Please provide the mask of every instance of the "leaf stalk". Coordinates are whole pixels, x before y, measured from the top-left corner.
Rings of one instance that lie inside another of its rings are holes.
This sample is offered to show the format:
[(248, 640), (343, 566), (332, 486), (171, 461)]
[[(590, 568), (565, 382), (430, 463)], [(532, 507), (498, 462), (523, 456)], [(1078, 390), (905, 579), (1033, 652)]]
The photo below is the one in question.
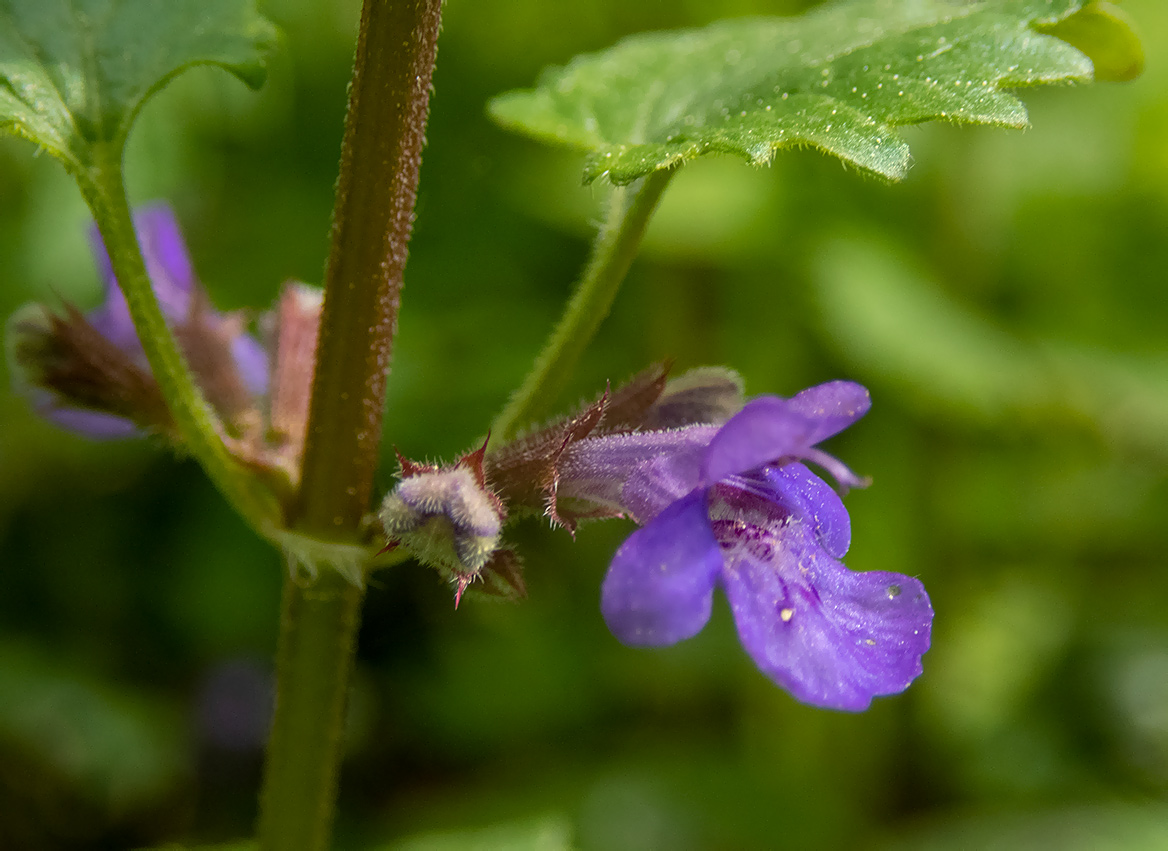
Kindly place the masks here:
[(186, 449), (198, 461), (230, 504), (261, 535), (270, 539), (281, 522), (281, 509), (275, 495), (231, 457), (221, 439), (216, 415), (203, 396), (166, 321), (150, 281), (138, 242), (124, 184), (121, 143), (95, 143), (92, 162), (83, 172), (75, 171), (82, 193), (91, 210), (108, 253), (115, 278), (124, 295), (144, 353), (169, 408)]
[(547, 412), (568, 383), (573, 369), (609, 312), (637, 252), (648, 223), (674, 170), (660, 170), (634, 183), (612, 188), (606, 221), (594, 242), (588, 262), (564, 313), (519, 389), (515, 391), (491, 427), (491, 443), (496, 446), (505, 443), (538, 417)]

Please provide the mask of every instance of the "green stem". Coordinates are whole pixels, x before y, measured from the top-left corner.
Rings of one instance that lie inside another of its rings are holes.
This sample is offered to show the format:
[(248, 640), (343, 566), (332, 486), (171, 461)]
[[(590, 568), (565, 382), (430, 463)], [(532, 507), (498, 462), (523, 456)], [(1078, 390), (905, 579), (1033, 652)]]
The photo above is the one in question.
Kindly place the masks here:
[(353, 664), (363, 591), (335, 571), (326, 568), (312, 584), (303, 585), (291, 571), (285, 582), (277, 666), (278, 688), (276, 710), (269, 739), (259, 827), (260, 851), (296, 851), (300, 849), (327, 849), (336, 797), (340, 753), (342, 749), (348, 684)]
[(114, 275), (125, 297), (130, 314), (147, 359), (187, 450), (201, 465), (232, 506), (258, 532), (268, 538), (279, 523), (281, 510), (276, 497), (232, 458), (221, 440), (215, 415), (199, 389), (181, 353), (158, 302), (139, 247), (124, 186), (121, 144), (96, 144), (92, 166), (78, 179), (109, 255)]
[(614, 188), (611, 195), (608, 217), (594, 244), (589, 261), (565, 312), (520, 388), (512, 396), (492, 425), (491, 442), (496, 445), (505, 442), (547, 410), (564, 389), (577, 362), (608, 313), (636, 254), (646, 227), (672, 174), (671, 170), (660, 170), (631, 186)]
[(296, 527), (343, 538), (355, 531), (369, 507), (374, 473), (378, 466), (386, 377), (390, 361), (415, 202), (440, 20), (441, 0), (365, 0), (338, 177), (330, 253), (325, 276), (325, 293), (299, 500), (293, 512)]
[[(300, 490), (291, 512), (292, 534), (286, 551), (295, 556), (296, 534), (308, 548), (359, 549), (360, 525), (369, 507), (379, 455), (386, 376), (390, 360), (417, 187), (441, 13), (441, 0), (364, 0), (341, 156), (321, 325)], [(312, 557), (298, 557), (311, 571), (320, 568), (314, 581), (287, 579), (278, 648), (277, 698), (265, 769), (258, 830), (261, 851), (322, 851), (328, 847), (336, 799), (347, 683), (352, 668), (367, 559), (348, 564), (352, 583), (327, 558)]]

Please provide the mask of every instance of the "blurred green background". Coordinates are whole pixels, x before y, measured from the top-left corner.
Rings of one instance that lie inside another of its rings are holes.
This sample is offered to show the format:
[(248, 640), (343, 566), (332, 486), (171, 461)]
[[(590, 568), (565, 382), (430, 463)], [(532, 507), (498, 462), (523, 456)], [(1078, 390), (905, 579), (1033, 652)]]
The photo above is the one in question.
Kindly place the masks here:
[[(723, 362), (742, 372), (749, 392), (790, 394), (814, 382), (848, 376), (871, 387), (874, 410), (830, 448), (875, 485), (848, 495), (854, 530), (850, 567), (908, 572), (924, 580), (938, 614), (924, 675), (905, 693), (856, 716), (803, 708), (759, 675), (740, 649), (723, 603), (700, 636), (666, 651), (626, 650), (609, 635), (598, 613), (598, 587), (612, 552), (631, 527), (620, 522), (583, 527), (576, 539), (531, 521), (508, 532), (526, 556), (529, 599), (518, 606), (472, 600), (456, 612), (436, 575), (410, 564), (376, 575), (366, 603), (340, 806), (337, 847), (476, 848), (683, 849), (1168, 848), (1168, 211), (1168, 6), (1156, 0), (1126, 1), (1148, 50), (1148, 70), (1136, 83), (1029, 91), (1032, 128), (1024, 133), (937, 125), (907, 129), (916, 163), (904, 184), (883, 186), (813, 152), (784, 152), (768, 170), (716, 158), (687, 167), (673, 182), (630, 277), (564, 404), (669, 356), (678, 368)], [(282, 564), (230, 513), (197, 468), (146, 442), (91, 444), (36, 420), (4, 375), (0, 394), (0, 848), (120, 848), (170, 841), (217, 842), (247, 835), (253, 822)], [(483, 113), (490, 95), (532, 83), (539, 69), (645, 29), (701, 25), (723, 16), (795, 13), (810, 4), (777, 0), (551, 3), (528, 0), (448, 0), (389, 401), (382, 488), (393, 482), (392, 446), (415, 458), (450, 458), (483, 433), (548, 333), (582, 263), (604, 191), (580, 186), (581, 158), (504, 134)], [(358, 1), (272, 0), (261, 4), (285, 32), (268, 84), (258, 95), (208, 68), (186, 74), (147, 106), (131, 140), (128, 170), (132, 200), (170, 199), (184, 225), (197, 270), (219, 307), (264, 310), (285, 278), (321, 278)], [(95, 305), (100, 291), (85, 242), (86, 210), (62, 168), (24, 142), (0, 138), (0, 316), (29, 300)], [(440, 834), (471, 830), (469, 846)]]

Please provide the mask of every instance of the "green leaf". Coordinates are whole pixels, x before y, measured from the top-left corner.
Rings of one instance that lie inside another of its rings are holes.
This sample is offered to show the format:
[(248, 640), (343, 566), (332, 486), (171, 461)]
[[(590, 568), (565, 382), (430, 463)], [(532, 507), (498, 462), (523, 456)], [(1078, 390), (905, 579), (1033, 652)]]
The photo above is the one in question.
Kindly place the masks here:
[(262, 84), (266, 71), (266, 59), (276, 40), (275, 27), (255, 11), (254, 0), (0, 0), (0, 128), (31, 140), (62, 160), (71, 173), (81, 175), (90, 164), (94, 147), (103, 143), (119, 153), (134, 119), (146, 99), (182, 71), (198, 63), (223, 66), (254, 88)]
[(831, 4), (796, 18), (729, 19), (703, 29), (637, 35), (601, 53), (578, 57), (564, 67), (545, 70), (537, 89), (506, 93), (491, 102), (492, 115), (504, 125), (537, 138), (589, 151), (584, 180), (606, 177), (619, 185), (708, 153), (734, 153), (757, 165), (768, 163), (779, 148), (814, 146), (864, 170), (891, 179), (903, 178), (910, 162), (908, 147), (894, 127), (934, 120), (1024, 128), (1028, 118), (1023, 103), (1003, 89), (1047, 83), (1090, 81), (1094, 72), (1090, 60), (1074, 47), (1037, 29), (1066, 19), (1085, 5), (1087, 0), (852, 0)]

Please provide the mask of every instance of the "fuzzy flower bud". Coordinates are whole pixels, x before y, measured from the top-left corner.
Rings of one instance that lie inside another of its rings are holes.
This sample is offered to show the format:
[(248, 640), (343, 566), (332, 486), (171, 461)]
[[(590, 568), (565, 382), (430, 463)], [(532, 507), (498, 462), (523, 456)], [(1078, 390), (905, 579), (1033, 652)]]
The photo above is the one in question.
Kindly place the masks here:
[(498, 550), (506, 513), (501, 500), (487, 485), (483, 469), (484, 447), (464, 456), (454, 465), (446, 467), (419, 464), (400, 457), (402, 480), (385, 498), (377, 514), (387, 537), (405, 547), (420, 561), (436, 569), (456, 587), (456, 605), (467, 587), (481, 575)]

